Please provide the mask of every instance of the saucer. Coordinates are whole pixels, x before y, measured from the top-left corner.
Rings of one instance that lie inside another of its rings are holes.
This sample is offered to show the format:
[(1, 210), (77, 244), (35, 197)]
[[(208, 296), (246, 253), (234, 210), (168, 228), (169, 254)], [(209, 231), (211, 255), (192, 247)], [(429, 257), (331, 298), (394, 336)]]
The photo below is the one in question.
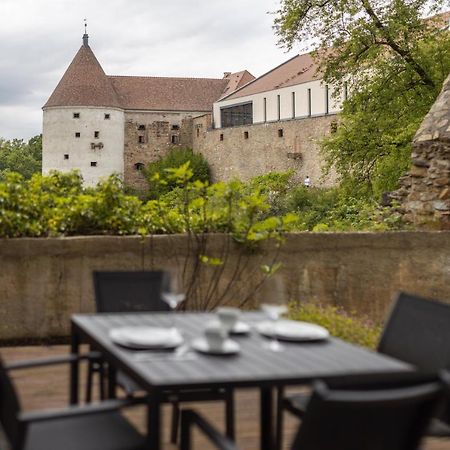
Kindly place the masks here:
[(202, 353), (218, 355), (230, 355), (238, 353), (240, 350), (240, 344), (230, 339), (225, 340), (223, 344), (221, 349), (211, 349), (206, 339), (202, 337), (196, 339), (192, 341), (191, 346), (194, 349)]
[(125, 347), (137, 349), (172, 349), (177, 347), (183, 343), (183, 337), (177, 329), (166, 328), (147, 326), (142, 326), (138, 327), (121, 327), (110, 330), (109, 336), (113, 342)]

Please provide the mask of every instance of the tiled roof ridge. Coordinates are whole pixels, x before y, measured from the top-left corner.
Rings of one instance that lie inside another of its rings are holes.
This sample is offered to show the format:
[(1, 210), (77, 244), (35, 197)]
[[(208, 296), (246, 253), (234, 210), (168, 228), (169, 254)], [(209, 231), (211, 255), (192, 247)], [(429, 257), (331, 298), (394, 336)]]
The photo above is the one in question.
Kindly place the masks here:
[(199, 80), (218, 81), (222, 81), (227, 80), (224, 78), (218, 78), (196, 77), (172, 77), (156, 76), (152, 76), (130, 75), (105, 75), (109, 78), (142, 78), (149, 79), (180, 80)]

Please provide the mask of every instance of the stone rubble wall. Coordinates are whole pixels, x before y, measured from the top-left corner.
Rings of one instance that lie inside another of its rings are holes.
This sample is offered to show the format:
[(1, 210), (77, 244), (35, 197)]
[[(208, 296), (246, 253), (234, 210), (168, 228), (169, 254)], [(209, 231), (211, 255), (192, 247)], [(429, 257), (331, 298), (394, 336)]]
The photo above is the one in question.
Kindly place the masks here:
[(400, 189), (390, 196), (399, 201), (401, 205), (400, 209), (406, 221), (420, 227), (440, 229), (450, 229), (450, 75), (445, 82), (441, 93), (417, 132), (413, 142), (412, 163), (410, 171), (400, 180)]
[(193, 133), (193, 152), (202, 153), (210, 165), (214, 181), (230, 179), (236, 177), (244, 180), (273, 171), (281, 172), (289, 170), (294, 170), (294, 181), (301, 182), (309, 175), (313, 186), (330, 187), (336, 184), (337, 177), (334, 171), (324, 177), (322, 171), (324, 162), (320, 154), (319, 142), (337, 126), (338, 119), (336, 115), (332, 114), (308, 118), (286, 120), (217, 129), (211, 129), (211, 115), (205, 115), (193, 119), (194, 128)]

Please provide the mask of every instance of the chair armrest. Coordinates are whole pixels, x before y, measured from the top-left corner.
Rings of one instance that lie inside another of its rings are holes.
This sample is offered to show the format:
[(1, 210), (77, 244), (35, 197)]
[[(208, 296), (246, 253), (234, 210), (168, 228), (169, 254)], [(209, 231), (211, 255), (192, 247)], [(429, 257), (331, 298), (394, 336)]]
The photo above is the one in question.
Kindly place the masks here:
[(231, 439), (223, 435), (201, 416), (193, 410), (182, 410), (181, 415), (181, 450), (191, 450), (191, 426), (195, 424), (219, 450), (239, 450)]
[(28, 360), (15, 362), (7, 364), (3, 367), (8, 371), (15, 370), (27, 369), (37, 367), (42, 367), (50, 365), (64, 364), (87, 359), (98, 359), (101, 357), (101, 353), (95, 351), (79, 355), (71, 354), (33, 360)]
[(142, 404), (147, 402), (147, 397), (138, 397), (140, 398), (124, 399), (115, 399), (103, 401), (98, 403), (79, 406), (72, 406), (68, 408), (58, 408), (40, 411), (33, 411), (20, 413), (18, 417), (19, 421), (23, 424), (34, 422), (40, 422), (58, 419), (69, 419), (79, 416), (83, 416), (99, 414), (120, 409), (121, 408)]

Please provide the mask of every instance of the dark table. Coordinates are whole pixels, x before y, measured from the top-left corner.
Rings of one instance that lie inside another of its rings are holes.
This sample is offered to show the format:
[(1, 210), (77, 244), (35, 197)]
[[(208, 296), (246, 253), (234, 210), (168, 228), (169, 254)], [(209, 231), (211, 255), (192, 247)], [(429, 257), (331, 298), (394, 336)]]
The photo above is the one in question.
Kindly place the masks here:
[[(233, 337), (241, 346), (241, 352), (233, 356), (217, 356), (198, 354), (192, 359), (177, 360), (172, 356), (154, 352), (144, 353), (125, 349), (112, 343), (108, 334), (111, 329), (124, 326), (167, 326), (171, 324), (170, 313), (77, 314), (72, 317), (72, 353), (78, 353), (80, 344), (86, 342), (101, 353), (111, 367), (110, 373), (109, 394), (113, 398), (115, 391), (115, 370), (120, 369), (137, 382), (149, 395), (148, 405), (149, 411), (148, 425), (149, 441), (148, 449), (160, 450), (161, 401), (163, 391), (174, 389), (232, 387), (255, 387), (260, 389), (261, 423), (261, 450), (273, 449), (273, 413), (272, 392), (274, 387), (307, 383), (318, 378), (328, 380), (345, 378), (350, 380), (366, 378), (372, 380), (386, 376), (401, 376), (413, 370), (412, 366), (394, 359), (349, 344), (334, 338), (322, 342), (310, 343), (283, 343), (286, 349), (282, 352), (272, 352), (262, 346), (265, 339), (254, 330), (248, 336)], [(200, 336), (205, 325), (215, 315), (206, 313), (176, 313), (176, 326), (182, 331), (188, 343), (192, 338)], [(79, 372), (78, 363), (74, 362), (71, 367), (70, 399), (72, 404), (78, 403)], [(252, 323), (265, 319), (262, 313), (249, 312), (243, 314), (243, 320)]]

